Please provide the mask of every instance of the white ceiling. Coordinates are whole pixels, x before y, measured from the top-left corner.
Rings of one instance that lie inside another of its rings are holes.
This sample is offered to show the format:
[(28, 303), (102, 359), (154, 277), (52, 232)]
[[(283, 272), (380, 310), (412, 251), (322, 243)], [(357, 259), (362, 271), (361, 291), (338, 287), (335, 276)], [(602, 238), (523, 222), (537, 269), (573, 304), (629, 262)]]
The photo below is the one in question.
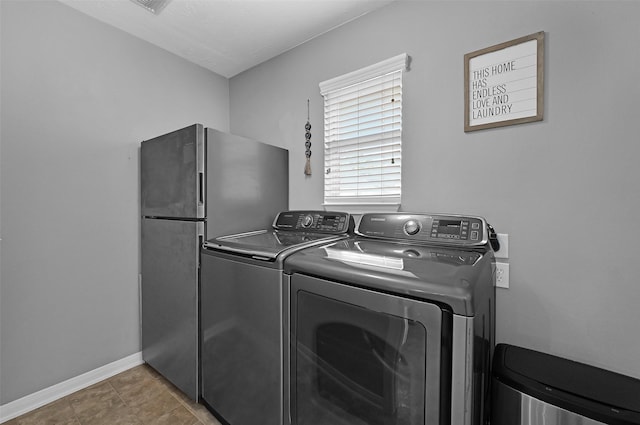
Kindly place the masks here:
[(172, 0), (157, 16), (129, 0), (59, 0), (66, 5), (142, 39), (228, 78), (280, 54), (313, 38), (395, 0)]

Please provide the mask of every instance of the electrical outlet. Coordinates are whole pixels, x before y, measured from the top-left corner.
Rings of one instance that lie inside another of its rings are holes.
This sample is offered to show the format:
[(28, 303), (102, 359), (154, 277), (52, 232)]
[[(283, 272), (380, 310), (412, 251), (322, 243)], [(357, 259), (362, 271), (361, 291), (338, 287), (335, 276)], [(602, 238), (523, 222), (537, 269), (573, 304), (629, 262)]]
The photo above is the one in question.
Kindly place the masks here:
[(509, 288), (509, 263), (495, 262), (496, 268), (496, 287)]
[(496, 259), (509, 259), (509, 241), (508, 234), (497, 233), (496, 235), (500, 245), (500, 249), (493, 253)]

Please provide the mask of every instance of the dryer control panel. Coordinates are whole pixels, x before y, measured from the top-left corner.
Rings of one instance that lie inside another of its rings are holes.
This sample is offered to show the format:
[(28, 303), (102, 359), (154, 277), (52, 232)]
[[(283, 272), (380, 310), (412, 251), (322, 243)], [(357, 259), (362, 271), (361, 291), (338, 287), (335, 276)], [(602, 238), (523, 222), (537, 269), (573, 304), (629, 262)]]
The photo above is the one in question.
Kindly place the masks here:
[(350, 214), (342, 212), (316, 211), (304, 211), (290, 211), (280, 212), (274, 220), (273, 227), (278, 230), (283, 230), (307, 232), (316, 232), (336, 234), (349, 233), (351, 220)]
[(454, 215), (401, 213), (379, 213), (377, 214), (363, 214), (355, 233), (365, 236), (391, 240), (400, 240), (429, 243), (441, 245), (466, 246), (481, 246), (488, 244), (487, 222), (481, 217)]

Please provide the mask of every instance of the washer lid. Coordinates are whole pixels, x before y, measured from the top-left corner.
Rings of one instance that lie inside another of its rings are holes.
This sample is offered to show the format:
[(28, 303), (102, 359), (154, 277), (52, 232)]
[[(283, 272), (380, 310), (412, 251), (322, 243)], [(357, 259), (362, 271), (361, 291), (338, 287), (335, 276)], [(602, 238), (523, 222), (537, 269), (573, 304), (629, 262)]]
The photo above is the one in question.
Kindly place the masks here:
[(298, 248), (310, 246), (317, 243), (326, 242), (336, 239), (336, 236), (327, 234), (295, 231), (263, 230), (252, 232), (220, 237), (204, 242), (203, 246), (206, 248), (256, 257), (267, 260), (275, 260), (277, 256), (284, 253)]
[(214, 238), (203, 243), (204, 248), (252, 257), (259, 260), (274, 261), (282, 254), (292, 252), (298, 249), (347, 237), (353, 229), (353, 219), (348, 213), (329, 211), (305, 210), (281, 211), (275, 218), (272, 226), (274, 230), (262, 230)]
[(300, 273), (390, 293), (446, 304), (458, 315), (472, 316), (476, 313), (475, 301), (479, 293), (493, 290), (493, 282), (491, 264), (493, 257), (490, 250), (466, 250), (420, 245), (414, 245), (356, 237), (301, 250), (287, 257), (284, 263), (284, 271), (289, 274)]

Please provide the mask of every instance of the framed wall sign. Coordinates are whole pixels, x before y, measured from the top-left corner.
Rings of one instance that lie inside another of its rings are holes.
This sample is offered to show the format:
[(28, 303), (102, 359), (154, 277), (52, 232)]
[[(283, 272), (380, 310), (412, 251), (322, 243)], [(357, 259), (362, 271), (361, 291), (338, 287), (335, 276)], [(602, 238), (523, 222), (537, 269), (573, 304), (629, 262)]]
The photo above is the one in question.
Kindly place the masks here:
[(465, 132), (543, 120), (544, 68), (544, 32), (538, 32), (530, 35), (466, 54), (464, 60)]

